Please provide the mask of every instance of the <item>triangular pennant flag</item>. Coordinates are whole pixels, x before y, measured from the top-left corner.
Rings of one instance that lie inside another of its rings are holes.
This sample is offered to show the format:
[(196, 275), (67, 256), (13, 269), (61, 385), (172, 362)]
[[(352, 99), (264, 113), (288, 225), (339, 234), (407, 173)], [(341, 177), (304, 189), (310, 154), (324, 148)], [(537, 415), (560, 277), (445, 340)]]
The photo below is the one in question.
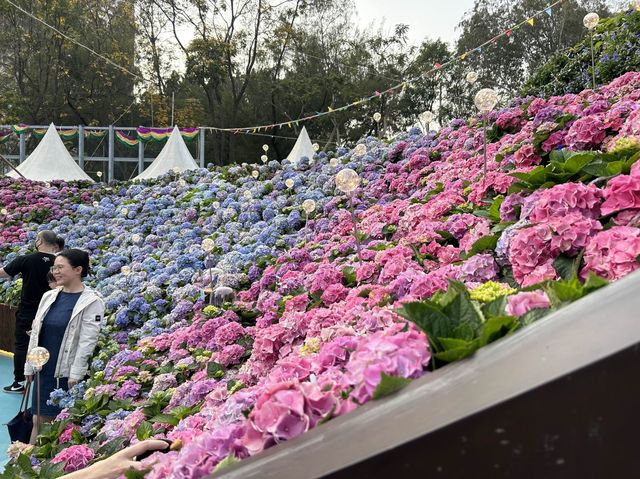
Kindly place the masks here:
[(510, 37), (513, 32), (513, 30), (512, 29), (508, 29), (505, 31), (505, 35), (508, 37)]
[(381, 96), (381, 93), (378, 91), (373, 92), (375, 93), (375, 96)]
[(464, 61), (466, 58), (468, 54), (469, 53), (464, 52), (466, 53), (464, 53), (460, 56), (460, 60)]
[(545, 12), (550, 16), (552, 16), (552, 8), (550, 7), (546, 9)]
[(330, 106), (328, 106), (328, 111), (331, 112), (333, 111), (333, 108)]
[(436, 63), (434, 66), (435, 69), (437, 70), (441, 68), (443, 66), (439, 63)]
[(534, 26), (534, 18), (532, 17), (528, 19), (527, 22), (529, 25)]
[(287, 126), (290, 128), (292, 128), (291, 122), (287, 123)]
[(495, 44), (497, 41), (497, 37), (495, 37), (490, 40), (491, 44)]

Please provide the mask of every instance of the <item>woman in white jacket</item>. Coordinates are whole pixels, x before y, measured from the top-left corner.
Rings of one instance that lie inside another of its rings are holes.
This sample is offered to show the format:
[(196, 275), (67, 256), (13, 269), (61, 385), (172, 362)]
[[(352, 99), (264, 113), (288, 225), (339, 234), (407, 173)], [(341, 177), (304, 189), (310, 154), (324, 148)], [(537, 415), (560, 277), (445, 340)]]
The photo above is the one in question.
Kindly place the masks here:
[[(57, 407), (46, 404), (50, 394), (56, 388), (68, 389), (85, 378), (88, 368), (88, 363), (97, 342), (104, 311), (104, 302), (97, 292), (85, 286), (82, 281), (89, 271), (89, 254), (77, 248), (61, 251), (56, 257), (52, 271), (58, 287), (44, 294), (33, 322), (28, 351), (38, 346), (46, 347), (50, 354), (50, 359), (40, 373), (40, 417), (35, 416), (31, 442), (35, 441), (36, 423), (51, 422), (60, 411)], [(25, 367), (25, 374), (28, 381), (32, 381), (34, 372), (33, 367), (27, 363)], [(35, 413), (37, 403), (36, 388), (33, 386), (32, 409)]]

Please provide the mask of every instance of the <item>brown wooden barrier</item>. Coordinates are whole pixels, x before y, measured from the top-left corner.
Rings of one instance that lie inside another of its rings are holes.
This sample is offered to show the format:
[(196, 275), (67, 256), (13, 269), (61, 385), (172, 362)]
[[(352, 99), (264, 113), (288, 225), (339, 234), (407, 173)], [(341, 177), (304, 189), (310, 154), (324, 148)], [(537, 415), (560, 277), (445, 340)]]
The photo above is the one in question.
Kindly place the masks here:
[(6, 304), (0, 303), (0, 350), (11, 352), (14, 352), (15, 321), (16, 308), (13, 307)]

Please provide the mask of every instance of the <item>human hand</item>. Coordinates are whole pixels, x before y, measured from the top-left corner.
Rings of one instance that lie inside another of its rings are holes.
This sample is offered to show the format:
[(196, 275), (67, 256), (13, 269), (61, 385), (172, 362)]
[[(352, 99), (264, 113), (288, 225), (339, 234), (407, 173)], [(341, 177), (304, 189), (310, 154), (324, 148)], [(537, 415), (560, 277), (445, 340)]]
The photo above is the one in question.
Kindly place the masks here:
[(143, 470), (149, 466), (137, 461), (136, 458), (148, 451), (162, 450), (169, 447), (168, 443), (162, 440), (149, 439), (138, 443), (122, 450), (109, 457), (86, 468), (64, 476), (60, 479), (109, 479), (116, 478), (124, 474), (128, 470)]

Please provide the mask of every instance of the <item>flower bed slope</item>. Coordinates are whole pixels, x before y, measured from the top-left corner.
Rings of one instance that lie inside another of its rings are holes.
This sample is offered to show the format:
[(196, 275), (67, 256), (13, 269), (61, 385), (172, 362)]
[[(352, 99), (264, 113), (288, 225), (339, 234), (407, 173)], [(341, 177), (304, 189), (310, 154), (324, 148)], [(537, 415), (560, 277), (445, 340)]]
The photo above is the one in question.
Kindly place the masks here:
[[(45, 470), (74, 469), (128, 442), (161, 435), (183, 444), (181, 449), (149, 458), (149, 477), (202, 477), (218, 467), (259, 452), (397, 389), (430, 369), (466, 357), (485, 344), (502, 337), (638, 268), (640, 251), (640, 137), (640, 73), (628, 73), (599, 90), (558, 97), (519, 99), (489, 116), (488, 175), (483, 177), (482, 133), (478, 120), (458, 121), (426, 137), (414, 131), (387, 146), (372, 139), (365, 140), (367, 155), (358, 150), (337, 152), (338, 166), (323, 154), (299, 169), (273, 162), (259, 167), (257, 181), (250, 166), (198, 172), (181, 179), (166, 177), (154, 183), (121, 185), (94, 204), (79, 205), (72, 215), (48, 224), (69, 236), (70, 243), (89, 246), (98, 260), (97, 285), (105, 294), (112, 314), (111, 337), (102, 339), (90, 379), (74, 391), (74, 397), (55, 393), (54, 400), (69, 408), (40, 437), (38, 447), (27, 453)], [(355, 194), (357, 223), (355, 229), (344, 197), (334, 191), (331, 179), (344, 165), (356, 169), (366, 180)], [(210, 265), (219, 268), (219, 282), (237, 289), (235, 301), (206, 307), (199, 294), (208, 279), (201, 271)], [(307, 197), (318, 201), (318, 209), (306, 223), (299, 207)], [(209, 258), (200, 246), (209, 237), (216, 248)], [(25, 457), (8, 467), (18, 478)], [(292, 190), (283, 182), (294, 179)]]

